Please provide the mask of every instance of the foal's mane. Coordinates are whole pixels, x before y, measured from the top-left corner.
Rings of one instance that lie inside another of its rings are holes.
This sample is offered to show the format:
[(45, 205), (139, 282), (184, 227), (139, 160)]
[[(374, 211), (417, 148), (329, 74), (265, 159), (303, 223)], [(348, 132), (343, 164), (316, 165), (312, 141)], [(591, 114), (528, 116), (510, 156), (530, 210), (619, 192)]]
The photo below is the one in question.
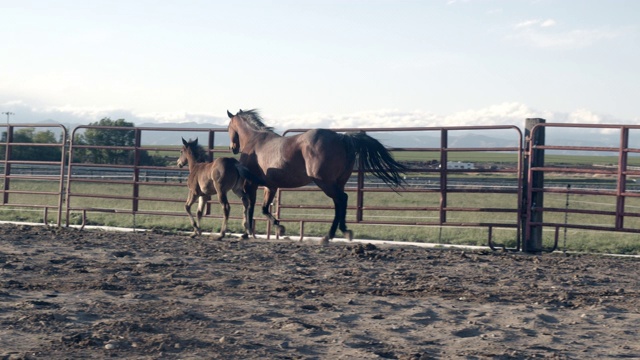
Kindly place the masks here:
[(244, 121), (251, 127), (255, 130), (262, 131), (269, 131), (273, 132), (273, 127), (270, 127), (264, 124), (263, 120), (257, 109), (245, 110), (247, 111), (240, 110), (236, 115)]
[(191, 140), (191, 139), (187, 142), (187, 146), (188, 146), (197, 162), (206, 162), (208, 159), (207, 152), (204, 148), (204, 147), (195, 143), (197, 139), (195, 140)]

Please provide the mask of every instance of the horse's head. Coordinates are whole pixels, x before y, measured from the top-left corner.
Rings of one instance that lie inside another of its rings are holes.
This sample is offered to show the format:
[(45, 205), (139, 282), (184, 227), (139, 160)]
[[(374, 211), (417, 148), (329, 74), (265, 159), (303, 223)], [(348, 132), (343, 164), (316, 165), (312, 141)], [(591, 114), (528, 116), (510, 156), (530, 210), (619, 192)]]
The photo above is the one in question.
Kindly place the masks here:
[(234, 154), (238, 154), (240, 150), (240, 144), (239, 137), (237, 129), (237, 122), (236, 115), (234, 115), (227, 110), (227, 114), (230, 118), (230, 122), (228, 127), (228, 131), (230, 138), (230, 148)]
[(181, 150), (179, 159), (177, 161), (177, 165), (181, 168), (187, 164), (189, 157), (193, 158), (195, 153), (194, 149), (196, 149), (198, 144), (198, 139), (187, 141), (183, 138), (182, 139), (183, 146)]

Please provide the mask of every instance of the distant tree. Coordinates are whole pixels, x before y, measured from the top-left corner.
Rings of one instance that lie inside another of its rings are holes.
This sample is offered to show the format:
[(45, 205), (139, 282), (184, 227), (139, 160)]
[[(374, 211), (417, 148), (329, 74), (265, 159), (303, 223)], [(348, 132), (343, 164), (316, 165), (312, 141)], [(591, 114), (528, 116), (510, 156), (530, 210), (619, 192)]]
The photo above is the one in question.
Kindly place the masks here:
[(103, 128), (89, 128), (83, 134), (79, 134), (75, 139), (75, 143), (79, 145), (87, 145), (96, 147), (96, 148), (78, 149), (75, 160), (82, 162), (89, 162), (97, 164), (129, 164), (133, 162), (134, 152), (129, 150), (97, 148), (103, 146), (113, 146), (126, 147), (135, 145), (135, 131), (126, 129), (115, 129), (117, 127), (122, 128), (133, 128), (135, 124), (125, 121), (124, 119), (112, 120), (109, 118), (103, 118), (100, 121), (88, 124), (91, 126), (112, 127), (113, 129)]
[[(51, 130), (41, 131), (37, 131), (33, 128), (25, 128), (16, 130), (13, 134), (13, 143), (19, 143), (28, 144), (32, 143), (45, 144), (54, 144), (54, 146), (30, 146), (26, 145), (12, 146), (11, 153), (11, 159), (16, 160), (39, 161), (60, 161), (61, 157), (61, 150), (60, 141), (56, 139), (55, 135)], [(0, 148), (0, 157), (4, 160), (6, 148), (3, 144)], [(6, 143), (7, 137), (7, 133), (3, 132), (0, 142)]]
[[(77, 135), (74, 141), (75, 144), (93, 146), (90, 148), (79, 148), (74, 151), (74, 162), (88, 162), (98, 164), (133, 164), (135, 153), (133, 150), (110, 149), (103, 149), (98, 147), (108, 146), (129, 147), (135, 146), (135, 125), (122, 119), (112, 120), (109, 118), (104, 118), (97, 122), (91, 123), (88, 126), (97, 126), (106, 128), (89, 128), (82, 134)], [(139, 150), (139, 165), (156, 166), (166, 166), (166, 160), (162, 157), (149, 155), (146, 150)]]

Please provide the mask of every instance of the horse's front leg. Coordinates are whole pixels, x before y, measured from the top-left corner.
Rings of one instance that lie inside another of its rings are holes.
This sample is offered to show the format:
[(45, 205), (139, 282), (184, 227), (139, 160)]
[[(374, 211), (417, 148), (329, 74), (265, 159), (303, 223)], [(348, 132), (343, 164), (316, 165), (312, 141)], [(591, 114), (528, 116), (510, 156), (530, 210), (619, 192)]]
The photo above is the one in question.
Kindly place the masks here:
[(262, 212), (268, 219), (275, 229), (277, 236), (282, 236), (285, 232), (285, 227), (281, 225), (277, 219), (271, 214), (270, 209), (277, 190), (277, 188), (264, 188), (264, 197), (262, 207)]

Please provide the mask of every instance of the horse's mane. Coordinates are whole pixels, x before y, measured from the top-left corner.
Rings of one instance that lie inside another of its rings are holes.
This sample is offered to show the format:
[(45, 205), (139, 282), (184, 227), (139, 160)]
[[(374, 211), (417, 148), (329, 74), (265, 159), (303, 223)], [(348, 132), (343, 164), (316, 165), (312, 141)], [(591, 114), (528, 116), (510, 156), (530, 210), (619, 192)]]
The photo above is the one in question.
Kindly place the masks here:
[(188, 141), (188, 145), (192, 152), (197, 163), (198, 162), (206, 162), (208, 159), (208, 155), (206, 150), (205, 150), (203, 146), (195, 144), (195, 140), (190, 140)]
[(263, 120), (257, 109), (245, 110), (247, 111), (240, 110), (236, 115), (250, 125), (254, 129), (256, 130), (273, 131), (273, 127), (270, 127), (264, 124)]

